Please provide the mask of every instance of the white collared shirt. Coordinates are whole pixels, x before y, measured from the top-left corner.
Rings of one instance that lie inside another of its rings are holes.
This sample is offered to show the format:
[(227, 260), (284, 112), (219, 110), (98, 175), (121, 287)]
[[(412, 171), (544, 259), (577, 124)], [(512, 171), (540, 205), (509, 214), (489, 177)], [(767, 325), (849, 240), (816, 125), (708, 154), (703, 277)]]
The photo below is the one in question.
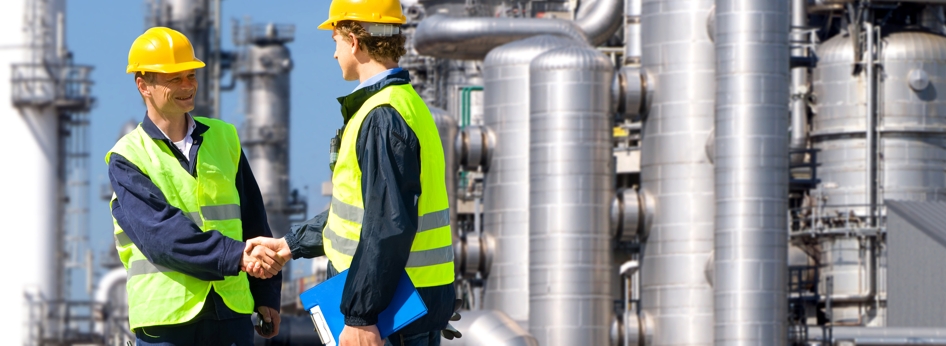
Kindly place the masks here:
[[(176, 142), (172, 141), (173, 144), (178, 148), (188, 161), (192, 160), (191, 159), (190, 154), (190, 150), (193, 144), (192, 134), (196, 127), (196, 124), (192, 117), (188, 114), (185, 114), (188, 124), (187, 128), (187, 132), (183, 139)], [(169, 141), (171, 140), (168, 135), (159, 129)]]

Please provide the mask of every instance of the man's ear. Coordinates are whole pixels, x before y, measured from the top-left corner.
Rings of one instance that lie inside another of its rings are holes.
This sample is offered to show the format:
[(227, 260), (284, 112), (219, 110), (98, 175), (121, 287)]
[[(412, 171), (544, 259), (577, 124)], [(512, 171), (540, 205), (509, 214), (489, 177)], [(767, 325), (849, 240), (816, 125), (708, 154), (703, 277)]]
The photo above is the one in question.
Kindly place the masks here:
[(358, 39), (353, 33), (349, 33), (348, 35), (349, 37), (349, 41), (351, 45), (351, 53), (354, 54), (360, 49), (360, 47)]
[(147, 83), (142, 77), (137, 77), (136, 80), (137, 87), (139, 91), (142, 96), (150, 96), (151, 93)]

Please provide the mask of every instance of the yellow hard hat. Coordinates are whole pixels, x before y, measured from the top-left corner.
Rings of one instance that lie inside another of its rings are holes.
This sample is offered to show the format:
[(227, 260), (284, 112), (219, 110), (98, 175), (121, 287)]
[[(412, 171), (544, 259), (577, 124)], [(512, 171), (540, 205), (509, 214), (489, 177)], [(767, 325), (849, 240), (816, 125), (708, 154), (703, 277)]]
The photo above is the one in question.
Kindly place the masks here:
[(191, 44), (185, 35), (175, 30), (164, 27), (154, 27), (149, 29), (134, 41), (129, 52), (126, 73), (143, 72), (173, 73), (205, 67), (205, 63), (196, 58)]
[(329, 13), (329, 18), (318, 27), (318, 29), (325, 30), (333, 30), (337, 22), (347, 20), (374, 23), (397, 24), (404, 24), (406, 19), (401, 10), (400, 0), (333, 0), (330, 6)]

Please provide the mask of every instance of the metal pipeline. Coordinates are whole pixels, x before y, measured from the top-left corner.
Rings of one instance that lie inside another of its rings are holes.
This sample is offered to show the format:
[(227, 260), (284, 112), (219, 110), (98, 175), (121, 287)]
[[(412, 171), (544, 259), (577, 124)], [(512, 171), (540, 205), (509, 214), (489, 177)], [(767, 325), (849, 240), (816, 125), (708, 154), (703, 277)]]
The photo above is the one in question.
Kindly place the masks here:
[(624, 64), (640, 64), (641, 54), (641, 22), (642, 0), (629, 0), (626, 2), (625, 15), (625, 49)]
[(870, 227), (876, 227), (877, 198), (876, 183), (876, 153), (875, 149), (876, 145), (876, 126), (875, 122), (876, 110), (876, 89), (875, 62), (875, 36), (873, 24), (868, 20), (865, 24), (865, 29), (866, 43), (867, 47), (864, 51), (865, 57), (864, 59), (867, 83), (866, 84), (866, 111), (867, 115), (866, 124), (866, 156), (865, 173), (866, 177), (865, 187), (867, 191), (869, 208), (868, 209), (867, 222)]
[[(807, 148), (808, 126), (807, 96), (809, 92), (809, 84), (808, 67), (803, 66), (793, 68), (791, 72), (791, 140), (790, 145), (791, 149), (803, 149)], [(791, 57), (807, 57), (810, 53), (801, 43), (805, 41), (808, 35), (804, 33), (795, 33), (807, 26), (807, 0), (792, 0), (791, 16), (793, 33), (791, 39), (791, 44), (797, 46), (791, 50)], [(800, 163), (804, 161), (804, 155), (796, 154), (791, 157), (792, 163)]]
[(596, 46), (606, 42), (621, 26), (623, 1), (619, 0), (597, 0), (574, 21), (554, 19), (524, 18), (454, 17), (438, 14), (425, 18), (415, 29), (413, 45), (419, 54), (442, 58), (455, 59), (482, 60), (494, 47), (536, 35), (547, 34), (570, 38)]
[(621, 0), (594, 0), (584, 9), (579, 12), (580, 15), (575, 20), (578, 25), (587, 36), (590, 44), (593, 46), (598, 46), (607, 42), (621, 26), (622, 22), (624, 2)]
[(126, 281), (127, 275), (126, 271), (123, 266), (111, 270), (100, 279), (93, 297), (93, 302), (95, 303), (96, 317), (94, 325), (94, 331), (99, 335), (103, 334), (104, 330), (106, 311), (104, 311), (109, 301), (109, 296), (113, 288), (119, 284), (124, 285)]
[(462, 337), (451, 340), (441, 340), (442, 345), (457, 346), (539, 346), (538, 342), (525, 330), (504, 313), (496, 310), (478, 310), (474, 311), (461, 311), (462, 319), (451, 323), (456, 329), (462, 333)]
[(737, 2), (725, 0), (716, 0), (716, 58), (715, 177), (715, 277), (714, 281), (715, 345), (785, 345), (787, 329), (787, 244), (785, 215), (788, 205), (788, 129), (789, 65), (789, 3), (785, 1), (754, 0)]
[[(946, 345), (946, 329), (942, 328), (885, 327), (876, 328), (866, 327), (833, 327), (830, 345), (844, 345), (840, 342), (853, 342), (854, 345), (861, 346), (912, 345)], [(813, 333), (809, 336), (811, 341), (824, 341), (819, 333)]]
[(438, 14), (426, 18), (418, 25), (414, 34), (414, 46), (419, 54), (450, 59), (482, 59), (494, 48), (501, 45), (536, 35), (548, 34), (570, 38), (583, 42), (588, 42), (588, 38), (576, 22), (554, 19), (516, 18), (454, 17)]

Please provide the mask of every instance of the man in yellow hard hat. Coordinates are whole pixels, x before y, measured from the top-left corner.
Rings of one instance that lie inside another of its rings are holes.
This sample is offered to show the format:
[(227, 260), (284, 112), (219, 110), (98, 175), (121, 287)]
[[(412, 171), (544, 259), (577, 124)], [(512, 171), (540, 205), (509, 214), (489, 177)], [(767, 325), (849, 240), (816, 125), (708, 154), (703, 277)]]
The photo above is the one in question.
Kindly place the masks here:
[[(115, 193), (110, 204), (115, 226), (114, 237), (119, 256), (127, 272), (127, 295), (130, 326), (136, 335), (138, 345), (253, 345), (253, 327), (250, 316), (256, 310), (268, 328), (255, 327), (262, 337), (271, 337), (278, 334), (281, 281), (280, 268), (290, 256), (262, 248), (246, 251), (245, 239), (271, 235), (258, 186), (242, 151), (235, 127), (220, 120), (190, 116), (198, 86), (194, 72), (205, 65), (194, 56), (193, 48), (184, 34), (168, 28), (156, 27), (148, 30), (134, 41), (129, 53), (127, 72), (135, 74), (135, 83), (147, 109), (146, 115), (136, 129), (122, 137), (106, 155), (110, 181)], [(254, 263), (253, 278), (243, 271)]]
[[(319, 28), (332, 31), (336, 47), (334, 54), (345, 80), (361, 82), (356, 89), (339, 100), (345, 127), (337, 139), (337, 161), (333, 163), (333, 197), (329, 211), (294, 229), (284, 239), (255, 239), (250, 242), (282, 251), (289, 248), (294, 258), (326, 255), (330, 261), (329, 275), (348, 270), (341, 306), (346, 326), (340, 335), (339, 346), (388, 344), (414, 346), (439, 345), (441, 335), (455, 309), (454, 267), (443, 150), (436, 126), (427, 106), (411, 86), (409, 73), (397, 66), (398, 59), (406, 53), (400, 27), (406, 20), (398, 0), (332, 0), (328, 18)], [(377, 327), (378, 315), (389, 305), (399, 278), (406, 271), (427, 306), (428, 313), (385, 340), (381, 339)]]

